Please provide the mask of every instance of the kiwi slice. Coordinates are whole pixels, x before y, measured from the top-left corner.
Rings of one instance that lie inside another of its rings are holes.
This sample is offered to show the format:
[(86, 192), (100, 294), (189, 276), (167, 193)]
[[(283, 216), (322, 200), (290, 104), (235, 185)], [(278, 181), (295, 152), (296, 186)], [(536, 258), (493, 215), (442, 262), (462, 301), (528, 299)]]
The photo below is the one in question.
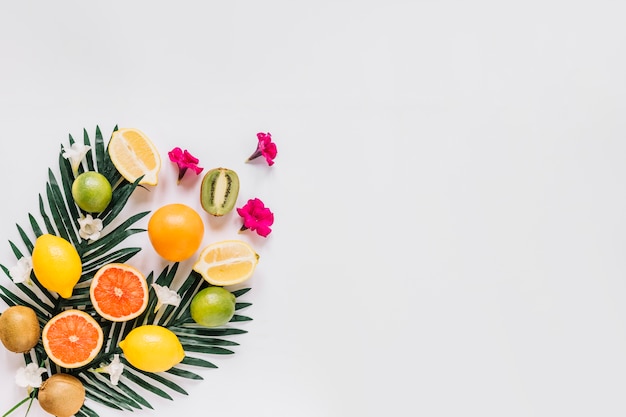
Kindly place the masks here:
[(202, 181), (200, 198), (203, 209), (208, 213), (214, 216), (222, 216), (230, 212), (235, 206), (239, 190), (239, 178), (235, 171), (225, 168), (213, 168), (206, 173)]

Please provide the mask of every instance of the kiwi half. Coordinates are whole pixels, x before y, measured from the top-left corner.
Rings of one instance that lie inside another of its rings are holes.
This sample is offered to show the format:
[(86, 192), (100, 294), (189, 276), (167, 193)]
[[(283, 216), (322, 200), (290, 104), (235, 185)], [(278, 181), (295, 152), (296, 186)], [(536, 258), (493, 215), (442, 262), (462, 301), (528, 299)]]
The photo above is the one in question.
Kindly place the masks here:
[(208, 213), (214, 216), (222, 216), (230, 212), (235, 206), (237, 199), (240, 185), (238, 176), (235, 171), (225, 168), (213, 168), (206, 173), (202, 181), (200, 198), (203, 209)]

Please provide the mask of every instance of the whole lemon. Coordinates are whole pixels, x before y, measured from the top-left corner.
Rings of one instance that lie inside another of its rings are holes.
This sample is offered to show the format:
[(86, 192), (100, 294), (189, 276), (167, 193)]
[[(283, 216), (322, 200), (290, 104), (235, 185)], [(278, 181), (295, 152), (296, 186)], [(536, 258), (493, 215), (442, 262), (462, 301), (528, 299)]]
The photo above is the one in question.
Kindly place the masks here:
[(77, 205), (84, 211), (92, 213), (99, 213), (105, 210), (112, 198), (112, 189), (111, 185), (105, 176), (95, 171), (88, 171), (77, 176), (72, 185), (72, 195)]
[(36, 239), (32, 255), (32, 262), (34, 274), (39, 282), (48, 290), (56, 292), (63, 298), (68, 298), (72, 296), (74, 286), (76, 285), (80, 278), (82, 273), (82, 263), (79, 254), (71, 243), (61, 237), (50, 234), (43, 234)]
[(204, 234), (204, 224), (198, 212), (186, 205), (182, 204), (169, 204), (161, 207), (153, 213), (148, 223), (148, 235), (151, 243), (157, 253), (166, 260), (173, 262), (178, 262), (189, 258), (196, 252), (202, 241)]
[(208, 327), (216, 327), (228, 323), (233, 316), (235, 311), (235, 296), (227, 290), (221, 287), (215, 286), (211, 286), (199, 291), (193, 298), (190, 307), (190, 312), (193, 319), (198, 324)]
[(134, 367), (147, 372), (162, 372), (168, 370), (182, 361), (185, 356), (184, 350), (177, 336), (171, 331), (164, 327), (156, 325), (142, 325), (131, 330), (125, 338), (119, 344), (126, 358)]

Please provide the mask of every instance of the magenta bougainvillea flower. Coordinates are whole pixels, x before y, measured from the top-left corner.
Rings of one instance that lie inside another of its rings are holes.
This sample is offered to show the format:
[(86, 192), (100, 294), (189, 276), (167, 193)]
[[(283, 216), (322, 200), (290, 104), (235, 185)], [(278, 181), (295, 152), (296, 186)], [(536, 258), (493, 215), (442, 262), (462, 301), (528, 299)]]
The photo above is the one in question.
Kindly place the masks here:
[(276, 144), (272, 142), (272, 138), (270, 133), (264, 133), (261, 132), (257, 133), (258, 143), (257, 148), (253, 154), (248, 158), (246, 162), (253, 160), (260, 156), (264, 157), (269, 166), (273, 165), (277, 154), (277, 149)]
[(255, 231), (262, 237), (266, 237), (272, 232), (270, 227), (274, 221), (274, 214), (264, 204), (260, 199), (255, 198), (253, 199), (249, 199), (247, 203), (242, 207), (237, 209), (238, 214), (242, 217), (244, 222), (240, 230), (240, 231), (244, 231), (248, 229)]
[(170, 161), (176, 163), (179, 169), (179, 173), (177, 183), (181, 183), (180, 182), (188, 169), (192, 169), (197, 175), (202, 172), (203, 168), (198, 166), (199, 159), (193, 156), (186, 150), (183, 151), (180, 147), (176, 147), (167, 153), (168, 154)]

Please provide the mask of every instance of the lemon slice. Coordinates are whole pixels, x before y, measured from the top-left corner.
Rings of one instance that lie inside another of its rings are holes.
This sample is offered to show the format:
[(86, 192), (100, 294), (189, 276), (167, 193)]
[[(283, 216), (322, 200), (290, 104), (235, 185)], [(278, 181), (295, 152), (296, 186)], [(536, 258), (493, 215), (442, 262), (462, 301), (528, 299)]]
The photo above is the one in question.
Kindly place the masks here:
[(243, 241), (237, 240), (225, 240), (211, 244), (204, 248), (193, 266), (193, 270), (197, 272), (207, 281), (212, 285), (223, 286), (231, 285), (243, 282), (251, 277), (258, 263), (259, 256), (250, 245)]
[(109, 155), (113, 164), (123, 177), (130, 182), (136, 181), (139, 177), (144, 176), (138, 184), (156, 185), (158, 181), (158, 176), (161, 166), (161, 160), (157, 149), (152, 142), (144, 133), (137, 129), (133, 128), (123, 128), (113, 132), (109, 142), (108, 149)]

